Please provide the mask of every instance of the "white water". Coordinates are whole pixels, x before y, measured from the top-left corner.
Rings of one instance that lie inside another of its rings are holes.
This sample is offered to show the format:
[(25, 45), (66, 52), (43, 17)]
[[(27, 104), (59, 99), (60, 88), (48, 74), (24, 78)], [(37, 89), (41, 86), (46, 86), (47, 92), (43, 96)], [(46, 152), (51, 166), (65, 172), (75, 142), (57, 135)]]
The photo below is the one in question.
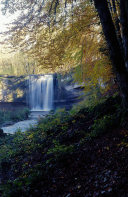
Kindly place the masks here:
[(31, 113), (29, 117), (30, 119), (22, 121), (20, 121), (16, 123), (12, 124), (14, 125), (6, 126), (2, 127), (2, 128), (4, 132), (4, 133), (8, 133), (13, 134), (18, 131), (21, 130), (19, 131), (24, 132), (32, 128), (37, 126), (38, 122), (40, 119), (40, 118), (44, 118), (49, 112), (34, 111), (32, 112)]
[(32, 119), (34, 120), (26, 120), (18, 122), (10, 126), (2, 127), (2, 128), (4, 132), (4, 133), (8, 133), (12, 134), (18, 131), (19, 130), (23, 132), (28, 130), (28, 129), (32, 127), (36, 127), (36, 126), (38, 122), (39, 121)]
[(29, 104), (32, 111), (49, 111), (53, 109), (53, 75), (47, 75), (39, 76), (33, 75), (29, 77)]

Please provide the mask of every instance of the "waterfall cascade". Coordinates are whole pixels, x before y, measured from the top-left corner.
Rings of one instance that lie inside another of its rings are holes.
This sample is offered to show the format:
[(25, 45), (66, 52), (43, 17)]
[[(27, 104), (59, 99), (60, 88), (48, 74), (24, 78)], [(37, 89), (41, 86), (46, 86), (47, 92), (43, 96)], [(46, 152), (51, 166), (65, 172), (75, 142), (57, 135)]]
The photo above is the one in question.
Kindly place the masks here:
[(53, 75), (47, 75), (39, 76), (33, 75), (29, 77), (29, 104), (32, 111), (49, 111), (53, 109)]

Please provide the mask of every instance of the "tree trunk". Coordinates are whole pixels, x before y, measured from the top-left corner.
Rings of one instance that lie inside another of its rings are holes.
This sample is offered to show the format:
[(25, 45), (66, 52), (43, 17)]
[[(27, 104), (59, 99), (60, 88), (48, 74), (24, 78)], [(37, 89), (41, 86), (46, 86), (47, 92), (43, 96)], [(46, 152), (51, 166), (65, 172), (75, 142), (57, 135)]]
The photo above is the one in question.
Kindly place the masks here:
[(110, 12), (108, 6), (107, 0), (94, 0), (95, 7), (97, 10), (99, 15), (103, 30), (107, 43), (109, 50), (114, 72), (116, 75), (117, 81), (119, 86), (122, 99), (123, 107), (128, 108), (128, 74), (125, 65), (125, 63), (123, 55), (118, 41), (115, 29)]
[(128, 14), (127, 16), (128, 9), (127, 11), (128, 2), (127, 4), (126, 0), (120, 0), (120, 20), (122, 32), (123, 50), (124, 48), (124, 56), (126, 69), (128, 70), (128, 16), (127, 18)]
[(113, 13), (114, 13), (115, 24), (117, 36), (120, 46), (120, 47), (123, 53), (123, 45), (121, 35), (120, 26), (120, 22), (119, 17), (117, 12), (116, 3), (115, 5), (115, 0), (112, 0)]
[(113, 10), (114, 13), (116, 13), (116, 9), (115, 0), (112, 0)]
[(111, 12), (112, 12), (112, 5), (110, 1), (111, 0), (108, 0), (108, 5)]

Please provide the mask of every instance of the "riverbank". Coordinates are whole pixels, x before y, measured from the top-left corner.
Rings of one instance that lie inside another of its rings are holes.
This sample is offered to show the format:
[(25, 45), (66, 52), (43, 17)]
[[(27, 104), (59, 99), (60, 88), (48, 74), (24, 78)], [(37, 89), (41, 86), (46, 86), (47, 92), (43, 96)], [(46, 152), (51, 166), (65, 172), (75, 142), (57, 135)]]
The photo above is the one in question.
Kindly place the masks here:
[(27, 131), (29, 128), (34, 127), (37, 125), (38, 121), (36, 120), (23, 120), (25, 121), (20, 121), (10, 126), (0, 128), (5, 132), (3, 133), (6, 133), (13, 134), (19, 130), (22, 132)]
[(1, 156), (0, 161), (1, 165), (0, 170), (0, 175), (1, 181), (0, 190), (2, 197), (15, 197), (19, 196), (28, 197), (42, 196), (51, 197), (96, 197), (104, 196), (119, 197), (127, 196), (128, 190), (127, 180), (128, 176), (127, 172), (128, 166), (128, 146), (127, 113), (122, 113), (120, 105), (120, 100), (118, 97), (114, 98), (111, 97), (105, 101), (93, 106), (86, 108), (85, 107), (73, 109), (69, 112), (67, 112), (63, 109), (59, 110), (56, 114), (47, 116), (46, 118), (40, 119), (39, 123), (36, 128), (31, 128), (26, 132), (23, 133), (19, 132), (13, 135), (0, 139), (0, 154)]
[(18, 131), (24, 132), (28, 130), (33, 127), (36, 127), (40, 118), (44, 118), (45, 116), (49, 114), (49, 112), (39, 111), (33, 111), (29, 112), (29, 114), (26, 120), (14, 122), (13, 123), (12, 121), (10, 126), (8, 121), (7, 123), (7, 119), (6, 122), (7, 126), (3, 126), (1, 129), (5, 132), (3, 133), (12, 134), (13, 134)]
[(22, 108), (13, 110), (7, 109), (9, 110), (1, 109), (0, 112), (0, 127), (4, 127), (15, 124), (16, 122), (21, 121), (28, 119), (30, 112), (30, 110), (28, 108), (24, 107)]

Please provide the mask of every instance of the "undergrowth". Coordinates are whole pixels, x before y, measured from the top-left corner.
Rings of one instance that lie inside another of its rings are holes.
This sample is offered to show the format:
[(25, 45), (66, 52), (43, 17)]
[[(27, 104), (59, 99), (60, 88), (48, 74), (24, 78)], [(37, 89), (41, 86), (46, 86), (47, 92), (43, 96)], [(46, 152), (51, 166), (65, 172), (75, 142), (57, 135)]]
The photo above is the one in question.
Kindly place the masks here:
[(10, 124), (10, 123), (24, 120), (28, 118), (29, 114), (30, 113), (28, 108), (24, 108), (24, 109), (16, 111), (0, 111), (0, 126), (2, 126), (4, 124)]
[(68, 112), (63, 109), (58, 110), (55, 114), (49, 115), (43, 119), (40, 119), (38, 126), (35, 128), (31, 128), (26, 132), (22, 133), (19, 131), (13, 135), (9, 135), (5, 137), (0, 139), (0, 160), (2, 176), (2, 184), (0, 188), (1, 193), (3, 197), (28, 196), (35, 196), (34, 190), (35, 192), (38, 183), (40, 187), (43, 187), (44, 181), (49, 174), (55, 169), (58, 163), (64, 166), (64, 161), (66, 157), (70, 157), (72, 155), (89, 140), (92, 140), (96, 137), (105, 133), (110, 132), (114, 128), (119, 127), (122, 121), (121, 116), (120, 104), (120, 100), (118, 97), (114, 98), (111, 97), (104, 101), (90, 107), (80, 106), (75, 107)]

